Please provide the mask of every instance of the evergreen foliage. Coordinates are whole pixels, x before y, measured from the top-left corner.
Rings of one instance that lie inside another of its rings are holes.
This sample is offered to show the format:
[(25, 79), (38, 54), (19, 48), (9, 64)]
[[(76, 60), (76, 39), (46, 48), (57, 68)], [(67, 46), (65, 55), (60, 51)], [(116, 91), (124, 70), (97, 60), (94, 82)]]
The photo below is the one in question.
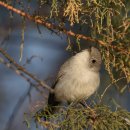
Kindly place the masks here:
[[(86, 47), (88, 43), (98, 46), (102, 55), (102, 59), (105, 67), (112, 80), (112, 84), (116, 84), (121, 93), (126, 89), (130, 89), (129, 87), (130, 77), (130, 0), (37, 0), (38, 9), (39, 11), (35, 11), (29, 18), (33, 21), (40, 20), (44, 22), (51, 23), (59, 27), (59, 29), (52, 25), (49, 29), (54, 33), (60, 36), (61, 33), (65, 33), (67, 35), (68, 45), (67, 50), (75, 51), (74, 46), (77, 46), (79, 50), (83, 48), (84, 40), (86, 43)], [(118, 107), (114, 110), (110, 107), (101, 103), (97, 103), (91, 106), (85, 107), (78, 104), (73, 103), (67, 107), (60, 107), (60, 112), (53, 115), (47, 115), (43, 112), (50, 110), (47, 107), (39, 110), (38, 112), (34, 113), (30, 117), (34, 119), (34, 121), (44, 127), (49, 129), (53, 129), (74, 130), (81, 130), (85, 129), (92, 130), (130, 130), (130, 112)], [(24, 1), (20, 1), (0, 0), (14, 7), (15, 9), (15, 4), (18, 4), (22, 10), (26, 10), (29, 14), (31, 9), (32, 13), (33, 8), (25, 6)], [(21, 59), (24, 46), (24, 37), (25, 19), (22, 19), (23, 21), (22, 39), (20, 55)], [(126, 79), (124, 84), (118, 87), (117, 81)], [(46, 15), (40, 14), (40, 10), (46, 8), (47, 8)], [(88, 42), (84, 37), (87, 33)], [(103, 97), (107, 89), (107, 87), (101, 97)], [(44, 119), (45, 115), (48, 119), (46, 122)], [(32, 0), (26, 1), (31, 4)], [(71, 36), (71, 31), (74, 32)], [(26, 122), (28, 125), (28, 118)], [(39, 27), (38, 25), (38, 30), (40, 30)], [(32, 20), (33, 18), (36, 20)]]

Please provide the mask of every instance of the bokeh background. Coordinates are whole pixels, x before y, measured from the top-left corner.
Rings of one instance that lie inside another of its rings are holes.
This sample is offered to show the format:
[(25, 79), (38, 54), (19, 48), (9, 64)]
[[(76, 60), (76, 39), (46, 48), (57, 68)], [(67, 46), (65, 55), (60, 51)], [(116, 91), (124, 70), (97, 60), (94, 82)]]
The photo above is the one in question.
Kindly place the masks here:
[[(13, 20), (9, 19), (10, 14), (11, 13), (4, 8), (0, 7), (0, 47), (7, 51), (7, 53), (15, 59), (19, 64), (24, 66), (28, 71), (34, 74), (42, 80), (47, 80), (48, 78), (51, 83), (54, 79), (61, 65), (67, 59), (71, 56), (71, 52), (65, 50), (67, 46), (66, 36), (64, 35), (59, 36), (53, 33), (45, 28), (40, 26), (41, 34), (38, 31), (36, 24), (30, 21), (26, 21), (25, 37), (24, 46), (23, 57), (21, 62), (19, 62), (20, 54), (21, 32), (22, 24), (20, 16), (14, 14)], [(11, 70), (2, 64), (0, 64), (0, 130), (28, 130), (27, 126), (22, 122), (25, 120), (24, 113), (29, 113), (31, 108), (44, 100), (43, 96), (34, 88), (31, 89), (30, 94), (27, 94), (30, 88), (29, 83), (21, 77), (17, 75)], [(129, 101), (130, 99), (130, 95), (128, 91), (126, 91), (122, 94), (117, 92), (116, 87), (112, 86), (108, 91), (105, 100), (107, 105), (107, 101), (113, 100), (122, 107), (130, 111), (130, 105)], [(109, 77), (102, 64), (101, 75), (101, 82), (99, 92), (100, 94), (111, 82)], [(33, 9), (37, 9), (35, 2), (31, 2)], [(36, 128), (35, 124), (31, 124), (31, 130), (37, 129)], [(27, 59), (33, 59), (26, 65)], [(41, 12), (44, 10), (44, 13), (47, 13), (47, 9), (43, 9)], [(11, 124), (8, 123), (11, 118)], [(88, 48), (87, 44), (84, 48)], [(43, 129), (40, 126), (39, 129)]]

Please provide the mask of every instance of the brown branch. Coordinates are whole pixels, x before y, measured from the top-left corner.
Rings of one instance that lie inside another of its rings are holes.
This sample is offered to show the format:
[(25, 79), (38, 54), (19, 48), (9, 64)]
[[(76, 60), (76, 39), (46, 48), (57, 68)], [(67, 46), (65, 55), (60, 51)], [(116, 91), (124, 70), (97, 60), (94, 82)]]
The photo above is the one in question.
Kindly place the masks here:
[(48, 22), (42, 20), (32, 16), (24, 12), (9, 5), (1, 1), (0, 0), (0, 5), (20, 15), (27, 18), (28, 19), (36, 23), (44, 26), (48, 28), (49, 29), (55, 29), (60, 31), (68, 35), (75, 37), (79, 39), (82, 39), (97, 43), (103, 46), (109, 46), (114, 49), (116, 49), (120, 51), (122, 52), (120, 53), (126, 54), (130, 54), (130, 52), (124, 51), (124, 50), (117, 47), (118, 46), (106, 45), (108, 44), (103, 41), (89, 37), (81, 34), (77, 34), (70, 30), (71, 31), (67, 31), (66, 29), (60, 27)]
[[(32, 16), (24, 12), (9, 5), (5, 3), (0, 1), (0, 5), (18, 14), (29, 19), (29, 20), (33, 21), (38, 24), (40, 24), (48, 28), (49, 29), (56, 29), (63, 32), (68, 35), (76, 37), (80, 39), (89, 40), (90, 41), (95, 42), (98, 40), (93, 39), (90, 37), (85, 36), (80, 34), (75, 34), (75, 33), (71, 31), (67, 31), (67, 30), (53, 24), (42, 20)], [(101, 41), (97, 41), (99, 42), (99, 44), (103, 45), (105, 44)]]
[(42, 91), (41, 91), (38, 84), (34, 84), (31, 80), (31, 79), (27, 77), (21, 72), (17, 69), (11, 64), (10, 63), (5, 61), (1, 56), (0, 59), (0, 63), (4, 64), (6, 67), (12, 70), (18, 75), (25, 79), (30, 85), (31, 86), (36, 87), (34, 88), (42, 94), (44, 92)]
[(0, 49), (0, 53), (7, 59), (9, 59), (7, 60), (11, 63), (9, 64), (13, 64), (18, 70), (19, 71), (20, 71), (27, 75), (31, 78), (39, 84), (37, 85), (44, 87), (50, 91), (53, 92), (53, 89), (47, 85), (47, 84), (40, 80), (35, 76), (29, 72), (23, 67), (16, 63), (13, 58), (9, 55), (1, 48)]

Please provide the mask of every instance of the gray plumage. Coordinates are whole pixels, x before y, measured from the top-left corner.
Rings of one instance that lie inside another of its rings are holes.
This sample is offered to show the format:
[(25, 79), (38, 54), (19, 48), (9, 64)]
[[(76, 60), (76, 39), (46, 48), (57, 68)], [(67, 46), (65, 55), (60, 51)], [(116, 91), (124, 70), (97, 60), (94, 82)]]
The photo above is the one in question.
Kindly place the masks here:
[(61, 102), (67, 101), (71, 102), (79, 100), (86, 99), (92, 95), (97, 89), (100, 83), (100, 77), (99, 72), (101, 65), (101, 56), (99, 50), (94, 47), (92, 47), (90, 48), (85, 50), (79, 53), (72, 57), (68, 60), (62, 65), (58, 74), (56, 82), (54, 86), (53, 85), (54, 93), (49, 93), (48, 104), (48, 105), (52, 106), (56, 106), (57, 105)]

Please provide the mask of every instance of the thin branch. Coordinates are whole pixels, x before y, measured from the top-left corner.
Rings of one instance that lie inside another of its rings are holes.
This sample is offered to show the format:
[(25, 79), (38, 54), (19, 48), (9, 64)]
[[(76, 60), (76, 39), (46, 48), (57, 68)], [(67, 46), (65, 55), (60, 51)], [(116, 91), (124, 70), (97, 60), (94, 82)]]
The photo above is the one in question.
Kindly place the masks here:
[(26, 69), (15, 62), (13, 58), (9, 55), (1, 48), (0, 49), (0, 53), (12, 64), (20, 71), (21, 71), (25, 74), (29, 76), (31, 78), (39, 84), (37, 85), (44, 87), (50, 91), (51, 92), (53, 92), (53, 89), (45, 83), (43, 83), (45, 82), (38, 79), (38, 78), (31, 73), (26, 70)]
[(105, 94), (112, 85), (117, 83), (119, 81), (123, 79), (126, 79), (126, 77), (122, 77), (116, 80), (112, 83), (107, 86), (103, 92), (100, 97), (100, 102), (101, 102)]
[[(67, 30), (53, 24), (42, 20), (32, 16), (24, 12), (9, 5), (1, 1), (0, 0), (0, 5), (18, 14), (29, 19), (29, 20), (33, 21), (38, 24), (40, 24), (48, 28), (49, 29), (56, 29), (63, 32), (68, 35), (72, 36), (77, 37), (80, 39), (89, 40), (93, 42), (96, 42), (96, 40), (95, 40), (90, 37), (85, 36), (80, 34), (75, 34), (75, 33), (71, 31), (67, 31)], [(100, 41), (99, 42), (102, 46), (104, 43)]]
[(116, 49), (120, 51), (122, 52), (120, 53), (126, 54), (130, 54), (130, 52), (124, 51), (124, 50), (119, 48), (116, 46), (112, 46), (111, 44), (109, 45), (103, 41), (89, 37), (81, 34), (77, 34), (70, 30), (71, 31), (68, 31), (64, 28), (62, 28), (53, 24), (42, 20), (36, 17), (34, 17), (24, 12), (9, 5), (1, 1), (0, 2), (0, 6), (2, 6), (8, 9), (9, 10), (10, 10), (24, 17), (25, 17), (30, 20), (36, 23), (44, 26), (48, 28), (49, 29), (55, 29), (60, 31), (66, 34), (77, 38), (80, 39), (89, 40), (87, 41), (95, 42), (103, 46), (109, 46), (114, 49)]
[(25, 79), (31, 86), (36, 87), (34, 88), (42, 94), (44, 92), (42, 91), (41, 91), (38, 84), (34, 84), (31, 80), (30, 78), (26, 77), (23, 73), (18, 70), (11, 64), (7, 62), (1, 57), (0, 58), (0, 63), (4, 64), (6, 67), (12, 70), (18, 75)]
[(5, 126), (6, 126), (5, 129), (5, 130), (9, 130), (11, 128), (16, 115), (18, 112), (20, 108), (28, 96), (30, 96), (30, 92), (32, 89), (32, 87), (36, 87), (34, 88), (39, 91), (41, 93), (43, 93), (39, 88), (38, 86), (40, 86), (33, 83), (32, 82), (30, 79), (31, 78), (26, 77), (23, 73), (16, 69), (15, 66), (14, 66), (10, 63), (6, 62), (1, 56), (0, 59), (0, 63), (4, 64), (5, 66), (16, 72), (16, 74), (20, 75), (22, 77), (26, 80), (27, 80), (28, 83), (29, 81), (30, 86), (27, 92), (25, 92), (25, 94), (21, 96), (14, 108), (12, 113), (9, 118)]

